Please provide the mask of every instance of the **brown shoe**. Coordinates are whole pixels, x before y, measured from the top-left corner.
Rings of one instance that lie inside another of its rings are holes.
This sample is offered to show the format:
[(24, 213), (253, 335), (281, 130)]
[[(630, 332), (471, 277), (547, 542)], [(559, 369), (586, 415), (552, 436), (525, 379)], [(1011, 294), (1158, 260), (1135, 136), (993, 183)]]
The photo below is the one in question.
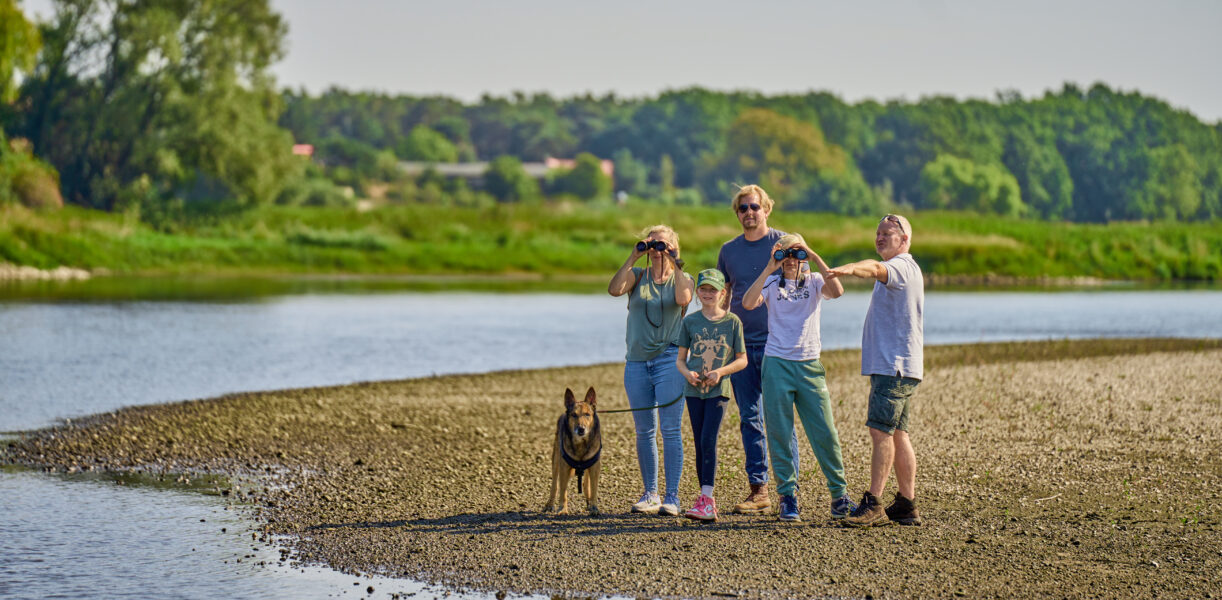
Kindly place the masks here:
[(732, 512), (739, 514), (759, 514), (772, 507), (766, 484), (751, 484), (749, 496), (742, 502), (734, 506)]
[(914, 500), (905, 497), (896, 491), (894, 501), (885, 510), (886, 514), (891, 521), (900, 525), (911, 526), (920, 526), (922, 522)]
[(846, 518), (842, 522), (846, 525), (856, 527), (866, 527), (887, 525), (891, 522), (876, 496), (867, 491), (855, 510)]

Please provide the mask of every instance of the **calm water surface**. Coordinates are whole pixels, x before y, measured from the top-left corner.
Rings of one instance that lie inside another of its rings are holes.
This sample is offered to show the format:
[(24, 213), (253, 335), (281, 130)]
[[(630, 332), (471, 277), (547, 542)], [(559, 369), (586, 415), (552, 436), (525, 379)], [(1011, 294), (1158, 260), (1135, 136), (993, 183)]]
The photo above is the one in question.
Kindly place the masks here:
[[(230, 392), (324, 385), (452, 373), (588, 364), (623, 360), (624, 299), (584, 294), (393, 293), (362, 295), (299, 295), (244, 302), (212, 302), (0, 303), (0, 431), (29, 430), (70, 418), (128, 406), (214, 396)], [(411, 581), (358, 579), (328, 570), (257, 567), (252, 563), (278, 561), (249, 543), (250, 520), (228, 509), (219, 498), (190, 491), (8, 470), (0, 472), (0, 598), (51, 597), (150, 597), (229, 598), (362, 597), (370, 584), (379, 598), (393, 592), (437, 595)], [(1190, 291), (1107, 291), (1036, 293), (929, 292), (926, 302), (926, 343), (937, 344), (984, 341), (1105, 337), (1222, 337), (1222, 290)], [(869, 292), (851, 288), (844, 297), (825, 304), (822, 325), (824, 348), (858, 347)]]

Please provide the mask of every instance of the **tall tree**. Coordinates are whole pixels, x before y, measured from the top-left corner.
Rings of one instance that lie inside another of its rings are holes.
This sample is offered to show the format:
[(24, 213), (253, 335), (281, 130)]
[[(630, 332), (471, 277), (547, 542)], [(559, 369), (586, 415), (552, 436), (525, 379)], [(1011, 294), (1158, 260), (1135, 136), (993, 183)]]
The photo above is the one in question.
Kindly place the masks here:
[(0, 0), (0, 103), (10, 103), (16, 96), (18, 90), (14, 83), (14, 78), (17, 73), (28, 73), (34, 66), (37, 53), (41, 44), (39, 31), (24, 15), (15, 0)]
[(920, 173), (920, 182), (924, 207), (961, 210), (1016, 216), (1023, 215), (1025, 208), (1021, 201), (1020, 188), (1014, 176), (999, 165), (984, 165), (950, 155), (939, 155), (935, 160), (927, 164)]
[(500, 202), (525, 202), (540, 199), (540, 188), (537, 180), (526, 173), (520, 160), (513, 156), (505, 155), (491, 161), (484, 175), (484, 189)]
[(792, 206), (857, 214), (874, 205), (871, 191), (853, 165), (851, 157), (840, 147), (827, 142), (817, 125), (780, 115), (770, 110), (757, 108), (744, 111), (731, 125), (726, 134), (725, 151), (720, 160), (713, 164), (704, 177), (706, 194), (711, 197), (726, 196), (728, 184), (759, 183), (780, 203)]
[(57, 0), (53, 19), (43, 28), (44, 48), (38, 65), (22, 88), (27, 100), (20, 130), (34, 143), (35, 150), (58, 169), (70, 202), (110, 209), (120, 204), (149, 202), (207, 189), (207, 196), (228, 196), (245, 201), (270, 201), (300, 164), (288, 151), (292, 137), (275, 124), (281, 106), (267, 68), (281, 56), (286, 26), (265, 0)]

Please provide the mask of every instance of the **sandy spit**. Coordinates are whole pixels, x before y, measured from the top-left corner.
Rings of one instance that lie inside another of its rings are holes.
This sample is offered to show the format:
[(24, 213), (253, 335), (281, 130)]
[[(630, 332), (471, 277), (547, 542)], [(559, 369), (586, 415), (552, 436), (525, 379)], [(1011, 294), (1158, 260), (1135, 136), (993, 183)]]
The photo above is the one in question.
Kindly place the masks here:
[[(781, 524), (773, 516), (726, 516), (716, 524), (628, 514), (641, 489), (629, 415), (604, 415), (602, 516), (562, 515), (541, 513), (549, 481), (550, 446), (565, 387), (596, 387), (602, 408), (626, 407), (620, 364), (434, 378), (249, 394), (118, 411), (26, 434), (6, 446), (0, 460), (46, 470), (229, 474), (257, 485), (226, 488), (222, 493), (250, 504), (265, 535), (289, 534), (293, 548), (289, 560), (328, 565), (347, 572), (409, 577), (464, 590), (552, 593), (565, 596), (708, 597), (1217, 597), (1222, 556), (1222, 376), (1222, 340), (1097, 340), (934, 347), (927, 349), (927, 378), (918, 392), (912, 435), (918, 454), (918, 501), (926, 526), (846, 530), (828, 521), (829, 496), (808, 445), (802, 449), (801, 524)], [(824, 355), (853, 497), (868, 486), (869, 444), (864, 424), (867, 381), (857, 374), (858, 353), (838, 350)], [(736, 412), (731, 411), (722, 430), (717, 498), (727, 510), (746, 490)], [(690, 430), (685, 426), (685, 468), (680, 496), (686, 509), (697, 495)]]

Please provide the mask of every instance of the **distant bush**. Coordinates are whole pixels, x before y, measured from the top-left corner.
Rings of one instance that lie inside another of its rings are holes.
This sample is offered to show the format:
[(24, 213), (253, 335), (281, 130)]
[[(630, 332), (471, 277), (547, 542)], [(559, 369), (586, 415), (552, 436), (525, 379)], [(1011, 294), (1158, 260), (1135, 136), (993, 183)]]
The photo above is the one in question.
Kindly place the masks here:
[(39, 209), (57, 209), (63, 207), (63, 199), (60, 192), (58, 180), (53, 169), (27, 162), (27, 165), (20, 169), (13, 177), (11, 186), (17, 200), (27, 207)]
[(329, 180), (320, 178), (304, 178), (287, 186), (276, 199), (277, 204), (292, 206), (347, 207), (353, 207), (355, 202), (348, 191), (336, 185)]
[(677, 206), (699, 206), (703, 204), (703, 195), (698, 188), (680, 188), (673, 191), (673, 204)]
[(612, 180), (602, 171), (601, 162), (598, 158), (589, 153), (581, 153), (576, 157), (574, 168), (557, 174), (552, 177), (552, 192), (561, 195), (570, 195), (583, 200), (591, 200), (611, 197)]
[(22, 139), (15, 139), (10, 143), (0, 133), (0, 202), (17, 202), (30, 208), (40, 209), (49, 208), (55, 209), (63, 207), (63, 200), (60, 190), (58, 173), (50, 166), (32, 156), (28, 143)]
[(504, 155), (492, 160), (484, 176), (484, 189), (500, 202), (515, 202), (538, 201), (541, 195), (538, 182), (525, 171), (521, 162), (514, 156)]
[(382, 251), (388, 249), (391, 245), (391, 241), (385, 236), (365, 230), (354, 231), (315, 229), (304, 226), (298, 226), (286, 233), (285, 238), (288, 243), (331, 248), (348, 248), (369, 251)]

